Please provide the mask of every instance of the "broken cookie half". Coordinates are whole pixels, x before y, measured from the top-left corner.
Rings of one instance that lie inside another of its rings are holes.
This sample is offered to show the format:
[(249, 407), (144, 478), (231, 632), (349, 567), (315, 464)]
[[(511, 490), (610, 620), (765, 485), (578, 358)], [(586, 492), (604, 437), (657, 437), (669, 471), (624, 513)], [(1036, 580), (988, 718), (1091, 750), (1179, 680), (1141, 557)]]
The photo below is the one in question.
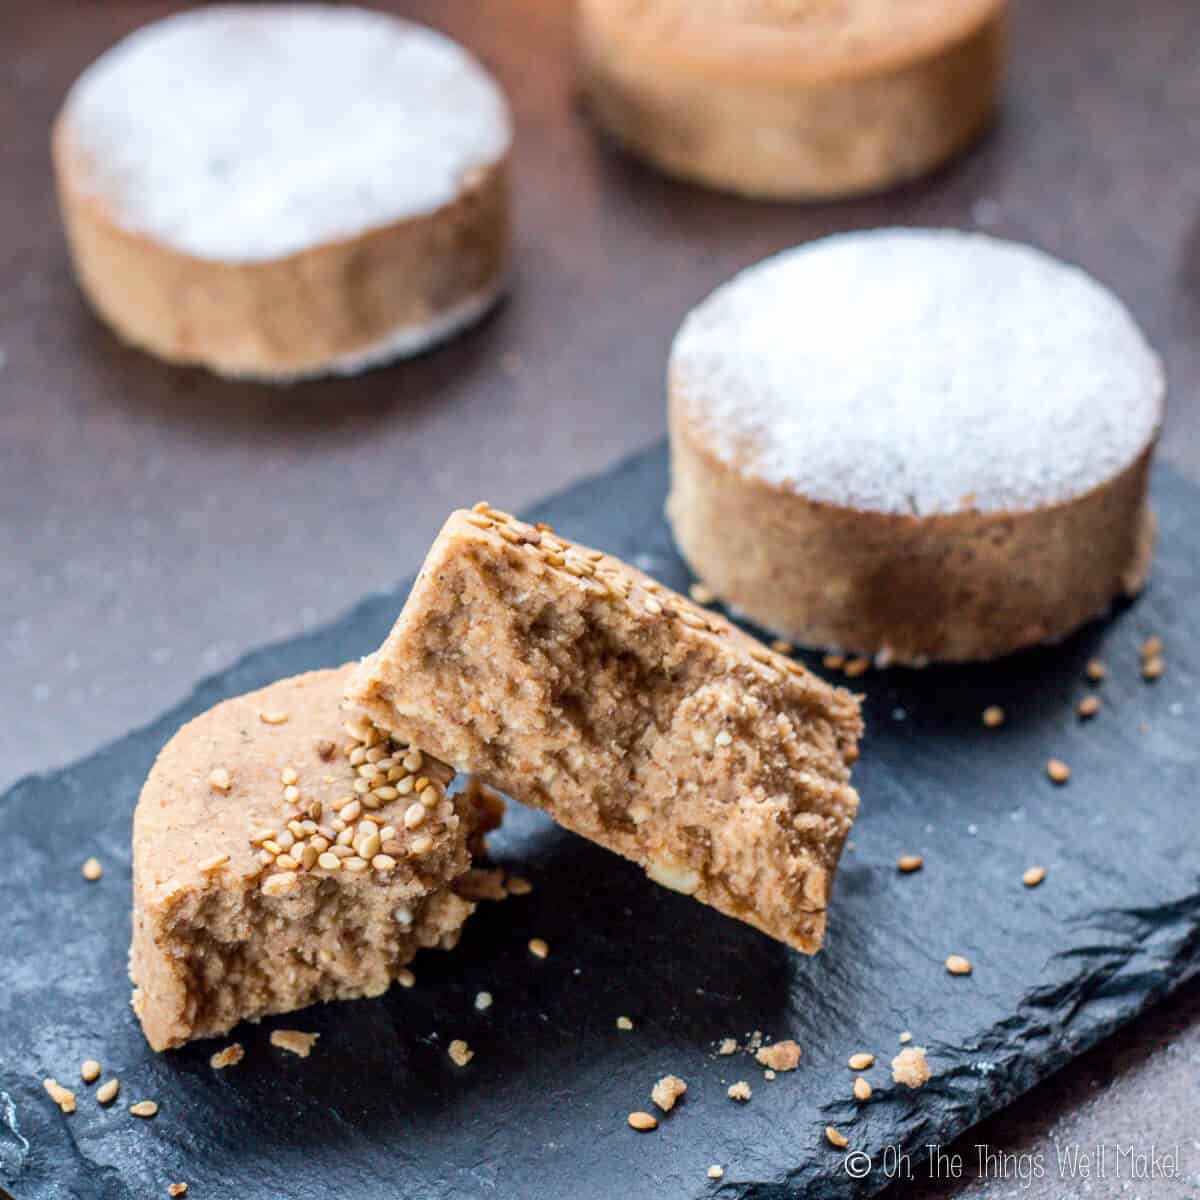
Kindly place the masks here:
[(696, 898), (807, 953), (820, 948), (835, 870), (858, 805), (849, 777), (862, 727), (857, 699), (618, 560), (482, 505), (451, 515), (427, 557), (407, 603), (384, 645), (353, 672), (346, 697), (372, 721), (549, 814), (561, 824), (642, 865), (653, 880)]
[(241, 1019), (291, 1011), (315, 1002), (381, 994), (422, 947), (452, 948), (475, 905), (455, 892), (486, 832), (500, 822), (492, 795), (478, 788), (447, 795), (454, 770), (341, 709), (351, 667), (303, 674), (218, 705), (183, 727), (160, 753), (141, 794), (134, 820), (133, 855), (134, 909), (130, 969), (135, 985), (133, 1005), (150, 1045), (159, 1050), (228, 1031)]

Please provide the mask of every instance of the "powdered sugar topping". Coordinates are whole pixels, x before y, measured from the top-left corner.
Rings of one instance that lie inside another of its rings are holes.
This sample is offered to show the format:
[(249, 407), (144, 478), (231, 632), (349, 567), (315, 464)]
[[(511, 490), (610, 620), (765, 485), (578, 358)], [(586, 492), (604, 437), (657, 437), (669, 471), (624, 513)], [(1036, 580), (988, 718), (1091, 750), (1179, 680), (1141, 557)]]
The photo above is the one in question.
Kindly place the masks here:
[(144, 27), (103, 55), (76, 81), (63, 113), (85, 186), (103, 199), (121, 226), (198, 257), (242, 262), (280, 257), (435, 210), (456, 198), (466, 177), (504, 157), (512, 138), (506, 101), (494, 81), (463, 48), (433, 30), (352, 6), (302, 5), (209, 5)]
[(1161, 421), (1164, 387), (1160, 363), (1123, 305), (1091, 276), (1028, 246), (947, 230), (881, 230), (834, 236), (769, 258), (722, 286), (690, 314), (676, 337), (671, 356), (671, 385), (694, 427), (719, 459), (772, 486), (793, 489), (815, 500), (866, 510), (923, 515), (974, 509), (1019, 511), (1067, 500), (1103, 483), (1128, 466), (1152, 439)]

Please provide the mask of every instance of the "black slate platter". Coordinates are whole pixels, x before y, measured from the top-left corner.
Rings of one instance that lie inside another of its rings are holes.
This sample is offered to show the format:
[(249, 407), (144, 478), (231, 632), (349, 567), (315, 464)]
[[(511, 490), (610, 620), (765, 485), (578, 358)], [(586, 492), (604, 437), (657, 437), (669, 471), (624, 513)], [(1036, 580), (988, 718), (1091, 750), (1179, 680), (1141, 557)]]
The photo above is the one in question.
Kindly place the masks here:
[[(1162, 538), (1151, 588), (1137, 604), (1061, 645), (984, 668), (872, 674), (862, 678), (869, 732), (856, 778), (864, 803), (838, 882), (826, 951), (810, 960), (648, 881), (633, 867), (516, 806), (493, 844), (495, 857), (534, 880), (533, 894), (481, 907), (455, 954), (428, 952), (416, 961), (418, 986), (373, 1001), (323, 1007), (235, 1032), (248, 1051), (242, 1065), (217, 1073), (208, 1067), (211, 1041), (159, 1056), (148, 1051), (127, 1004), (130, 820), (141, 782), (157, 751), (181, 722), (219, 700), (303, 669), (336, 664), (371, 649), (388, 629), (405, 592), (373, 597), (326, 630), (254, 653), (155, 723), (67, 770), (22, 781), (0, 800), (3, 994), (0, 998), (0, 1178), (18, 1199), (162, 1196), (169, 1181), (187, 1180), (192, 1197), (612, 1197), (774, 1197), (865, 1195), (886, 1183), (884, 1148), (909, 1149), (918, 1179), (926, 1143), (946, 1143), (1197, 971), (1200, 910), (1195, 782), (1200, 746), (1195, 730), (1200, 491), (1164, 470), (1155, 483)], [(540, 506), (535, 514), (570, 535), (629, 558), (677, 588), (688, 581), (662, 518), (666, 457), (660, 446)], [(717, 1057), (716, 1043), (757, 1030), (803, 1044), (801, 1069), (768, 1082), (749, 1056)], [(689, 1081), (687, 1097), (653, 1134), (634, 1133), (624, 1121), (667, 1071)], [(916, 1093), (892, 1085), (888, 1066), (905, 1028), (927, 1049), (935, 1079)], [(1108, 662), (1101, 714), (1085, 724), (1074, 714), (1090, 655)], [(120, 1102), (103, 1111), (76, 1073), (88, 1056), (122, 1079)], [(269, 1046), (269, 1030), (282, 1025), (320, 1033), (316, 1051), (304, 1062)], [(1140, 679), (1138, 645), (1152, 631), (1166, 640), (1168, 673), (1154, 685)], [(822, 1132), (833, 1123), (875, 1164), (857, 1181)], [(875, 1052), (872, 1101), (854, 1104), (847, 1055)], [(65, 1118), (40, 1086), (51, 1075), (79, 1093), (79, 1111)], [(450, 1065), (444, 1047), (465, 1037), (477, 1054), (465, 1070)], [(1043, 769), (1052, 754), (1071, 764), (1070, 785), (1053, 787)], [(924, 871), (900, 877), (894, 863), (901, 851), (925, 855)], [(975, 974), (951, 978), (942, 965), (951, 952), (971, 958)], [(94, 852), (106, 866), (100, 883), (84, 883), (78, 865)], [(994, 703), (1009, 713), (1003, 729), (983, 730), (979, 712)], [(147, 1097), (161, 1105), (152, 1122), (131, 1117), (126, 1106)], [(1021, 872), (1036, 862), (1049, 870), (1041, 888), (1024, 889)], [(748, 1105), (730, 1102), (725, 1088), (739, 1078), (753, 1085)], [(525, 947), (534, 935), (549, 941), (549, 959), (535, 960)], [(496, 997), (486, 1014), (473, 1007), (480, 989)], [(705, 1178), (711, 1163), (726, 1168), (720, 1184)]]

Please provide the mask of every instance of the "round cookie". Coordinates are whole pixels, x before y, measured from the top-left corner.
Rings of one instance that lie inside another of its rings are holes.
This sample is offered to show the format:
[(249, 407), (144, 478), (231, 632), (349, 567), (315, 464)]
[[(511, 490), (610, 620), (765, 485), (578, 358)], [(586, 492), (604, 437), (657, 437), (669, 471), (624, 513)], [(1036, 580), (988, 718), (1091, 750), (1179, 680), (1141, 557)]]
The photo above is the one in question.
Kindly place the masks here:
[(932, 169), (964, 146), (985, 126), (994, 108), (1003, 65), (1005, 0), (807, 0), (579, 0), (576, 30), (582, 86), (596, 121), (629, 149), (676, 176), (761, 198), (827, 198), (873, 191)]
[(222, 374), (279, 381), (323, 374), (346, 374), (425, 349), (482, 317), (503, 288), (508, 250), (508, 159), (512, 133), (507, 105), (495, 82), (465, 50), (438, 32), (353, 6), (299, 5), (210, 5), (145, 26), (102, 55), (74, 84), (55, 123), (53, 150), (61, 206), (79, 283), (98, 312), (124, 339), (172, 362), (204, 365)]
[(1062, 636), (1108, 609), (1113, 597), (1140, 589), (1149, 568), (1154, 529), (1146, 495), (1151, 456), (1163, 416), (1164, 384), (1160, 362), (1120, 301), (1085, 273), (1026, 246), (951, 230), (882, 230), (831, 237), (770, 258), (723, 285), (688, 316), (673, 342), (668, 378), (672, 463), (669, 515), (682, 554), (719, 597), (762, 625), (803, 645), (843, 650), (909, 664), (986, 659)]

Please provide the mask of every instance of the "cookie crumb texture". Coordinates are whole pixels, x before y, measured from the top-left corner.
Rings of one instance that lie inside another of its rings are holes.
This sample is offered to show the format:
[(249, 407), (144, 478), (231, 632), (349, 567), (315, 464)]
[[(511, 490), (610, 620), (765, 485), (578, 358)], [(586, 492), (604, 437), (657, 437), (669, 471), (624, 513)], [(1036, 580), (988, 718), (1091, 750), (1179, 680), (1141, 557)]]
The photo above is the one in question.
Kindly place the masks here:
[[(451, 768), (411, 749), (396, 750), (384, 740), (366, 749), (360, 722), (349, 736), (342, 701), (350, 667), (287, 678), (261, 691), (224, 702), (184, 726), (160, 753), (144, 787), (134, 818), (133, 1006), (155, 1050), (226, 1032), (240, 1020), (291, 1011), (315, 1002), (382, 994), (421, 947), (452, 947), (473, 905), (452, 887), (469, 867), (472, 842), (496, 823), (496, 814), (467, 795), (445, 796)], [(236, 764), (236, 786), (228, 793), (210, 788), (208, 778), (213, 762)], [(407, 828), (403, 818), (416, 794), (432, 801), (416, 828)], [(274, 726), (258, 720), (260, 710), (288, 710), (291, 720)], [(339, 748), (334, 761), (323, 761), (316, 747), (335, 737)], [(205, 871), (202, 864), (217, 854), (229, 856), (220, 872)], [(294, 767), (299, 782), (284, 789), (280, 772)], [(419, 762), (420, 793), (404, 765)]]
[(904, 664), (987, 659), (1064, 636), (1142, 586), (1150, 566), (1154, 525), (1147, 503), (1148, 470), (1163, 416), (1165, 385), (1159, 360), (1119, 299), (1081, 270), (1027, 246), (949, 230), (882, 229), (828, 237), (767, 259), (723, 285), (689, 314), (673, 343), (668, 378), (672, 476), (668, 512), (677, 543), (694, 572), (728, 605), (797, 644)]
[(1004, 58), (1003, 0), (910, 0), (902, 6), (876, 0), (844, 0), (836, 4), (772, 0), (696, 4), (685, 0), (581, 0), (576, 28), (584, 90), (594, 119), (628, 149), (673, 174), (715, 187), (757, 197), (817, 198), (870, 192), (930, 170), (970, 142), (986, 124), (995, 104)]
[(920, 1088), (932, 1077), (927, 1061), (925, 1048), (909, 1046), (892, 1059), (892, 1076), (895, 1083), (914, 1089)]
[(278, 381), (330, 373), (345, 374), (421, 350), (481, 317), (501, 290), (508, 252), (508, 158), (512, 132), (507, 105), (496, 83), (462, 47), (431, 29), (351, 6), (291, 5), (211, 5), (144, 26), (100, 57), (74, 84), (55, 125), (53, 149), (62, 211), (80, 285), (101, 316), (126, 340), (172, 362), (205, 365), (222, 374)]
[(858, 803), (848, 779), (862, 725), (856, 700), (756, 642), (725, 621), (609, 556), (489, 509), (452, 514), (435, 542), (398, 621), (381, 649), (364, 661), (351, 680), (348, 697), (377, 723), (550, 814), (557, 822), (640, 864), (654, 881), (700, 900), (808, 953), (820, 947), (835, 869)]

